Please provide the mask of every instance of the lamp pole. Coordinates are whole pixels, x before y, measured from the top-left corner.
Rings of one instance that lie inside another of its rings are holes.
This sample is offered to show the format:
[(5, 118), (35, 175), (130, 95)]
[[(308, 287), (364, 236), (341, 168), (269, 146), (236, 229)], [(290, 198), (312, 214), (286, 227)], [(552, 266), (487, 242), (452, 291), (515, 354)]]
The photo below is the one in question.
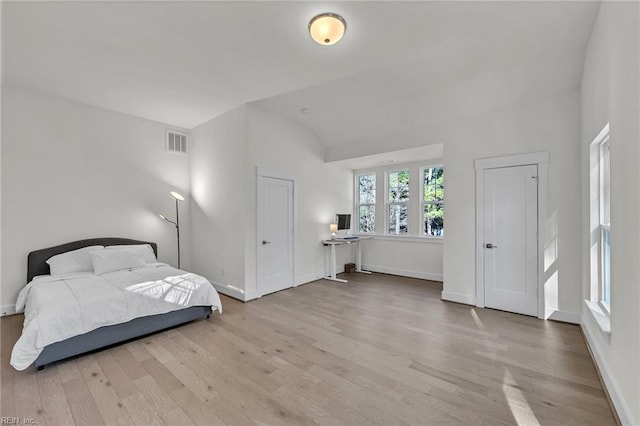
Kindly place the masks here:
[(175, 199), (176, 211), (176, 220), (175, 222), (167, 218), (162, 214), (159, 216), (166, 221), (174, 225), (176, 229), (177, 239), (177, 261), (178, 259), (177, 266), (179, 270), (181, 266), (180, 251), (180, 242), (179, 219), (179, 201), (184, 201), (184, 197), (176, 192), (173, 191), (169, 193)]
[(178, 269), (180, 269), (180, 263), (181, 265), (180, 258), (180, 240), (179, 219), (179, 211), (178, 204), (179, 200), (176, 198), (175, 202), (176, 208), (176, 225), (177, 239), (177, 251)]

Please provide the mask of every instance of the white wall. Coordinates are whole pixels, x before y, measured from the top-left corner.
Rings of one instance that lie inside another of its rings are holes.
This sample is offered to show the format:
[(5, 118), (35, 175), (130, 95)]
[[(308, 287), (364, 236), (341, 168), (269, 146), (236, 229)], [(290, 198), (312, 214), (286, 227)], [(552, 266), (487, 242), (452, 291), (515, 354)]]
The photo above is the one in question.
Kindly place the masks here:
[(640, 195), (638, 191), (640, 184), (639, 162), (640, 158), (640, 81), (640, 5), (636, 2), (602, 2), (588, 47), (582, 81), (582, 138), (581, 142), (582, 184), (582, 248), (582, 298), (590, 299), (589, 250), (589, 145), (606, 123), (610, 123), (611, 197), (611, 332), (609, 340), (601, 331), (585, 304), (583, 311), (583, 327), (618, 412), (624, 424), (640, 424)]
[(406, 239), (380, 236), (371, 241), (362, 242), (362, 255), (363, 269), (371, 271), (431, 280), (438, 281), (443, 281), (443, 241), (412, 238)]
[(573, 321), (580, 321), (581, 295), (580, 219), (583, 214), (580, 207), (580, 138), (580, 96), (578, 90), (521, 102), (508, 108), (453, 119), (410, 129), (404, 129), (393, 135), (386, 135), (387, 145), (383, 147), (379, 139), (370, 150), (379, 152), (397, 149), (397, 141), (418, 141), (444, 144), (445, 191), (446, 195), (445, 234), (443, 252), (443, 298), (475, 305), (475, 178), (474, 159), (544, 151), (550, 153), (547, 231), (544, 237), (546, 268), (544, 273), (546, 308), (558, 313), (554, 315)]
[[(319, 241), (330, 238), (329, 225), (334, 219), (336, 213), (352, 212), (353, 188), (353, 172), (324, 163), (324, 147), (309, 129), (253, 106), (247, 104), (247, 158), (244, 172), (247, 187), (246, 210), (249, 220), (245, 228), (246, 290), (250, 292), (256, 290), (256, 215), (256, 167), (288, 174), (295, 179), (296, 192), (295, 261), (295, 284), (307, 282), (320, 278), (325, 270), (325, 260), (328, 250), (321, 245)], [(354, 260), (351, 247), (339, 247), (337, 264), (340, 269), (345, 262)]]
[[(190, 160), (192, 192), (192, 204), (191, 208), (193, 229), (192, 244), (192, 270), (214, 282), (218, 288), (235, 288), (244, 290), (245, 269), (244, 248), (244, 228), (248, 219), (244, 207), (246, 190), (244, 172), (246, 152), (245, 131), (245, 107), (241, 106), (191, 130), (190, 134), (191, 146)], [(231, 292), (231, 295), (242, 299), (244, 295)]]
[[(324, 148), (314, 135), (305, 128), (255, 107), (245, 105), (191, 130), (191, 155), (193, 238), (193, 270), (214, 282), (219, 290), (242, 299), (250, 299), (259, 294), (256, 284), (256, 171), (257, 167), (288, 174), (295, 179), (296, 190), (295, 211), (296, 216), (295, 237), (295, 283), (300, 284), (320, 278), (325, 270), (325, 250), (319, 241), (329, 238), (329, 224), (336, 213), (352, 211), (352, 171), (324, 164)], [(351, 248), (341, 247), (337, 265), (354, 260)]]
[(181, 204), (182, 252), (182, 267), (190, 268), (190, 229), (188, 196), (189, 188), (188, 157), (164, 153), (166, 125), (65, 100), (41, 93), (13, 87), (2, 87), (2, 213), (1, 217), (2, 247), (1, 306), (14, 305), (18, 292), (26, 283), (26, 258), (30, 251), (80, 239), (105, 236), (117, 236), (158, 242), (160, 260), (176, 264), (175, 229), (158, 217), (158, 212), (165, 212), (171, 219), (175, 214), (174, 201), (167, 192), (175, 189), (187, 197), (187, 202)]
[(546, 264), (544, 273), (546, 305), (558, 311), (558, 315), (578, 321), (581, 313), (580, 242), (580, 219), (583, 214), (580, 207), (580, 155), (578, 142), (580, 137), (580, 100), (577, 91), (516, 105), (506, 110), (495, 111), (442, 124), (438, 129), (445, 142), (447, 225), (444, 252), (444, 293), (475, 303), (475, 188), (474, 159), (532, 152), (546, 151), (550, 153), (548, 208), (546, 222), (548, 231), (544, 238)]
[[(546, 308), (558, 318), (578, 322), (581, 314), (581, 292), (580, 219), (582, 215), (580, 204), (580, 96), (577, 90), (522, 101), (507, 108), (482, 112), (475, 115), (461, 116), (419, 127), (401, 129), (393, 134), (380, 136), (369, 141), (366, 146), (360, 142), (328, 150), (327, 159), (335, 161), (351, 158), (357, 153), (372, 154), (436, 143), (444, 143), (444, 154), (446, 205), (446, 231), (443, 250), (444, 268), (443, 298), (475, 305), (475, 180), (474, 159), (481, 158), (546, 151), (550, 153), (547, 231), (544, 237), (546, 268), (544, 274)], [(470, 92), (467, 97), (475, 101), (482, 99), (483, 93)]]

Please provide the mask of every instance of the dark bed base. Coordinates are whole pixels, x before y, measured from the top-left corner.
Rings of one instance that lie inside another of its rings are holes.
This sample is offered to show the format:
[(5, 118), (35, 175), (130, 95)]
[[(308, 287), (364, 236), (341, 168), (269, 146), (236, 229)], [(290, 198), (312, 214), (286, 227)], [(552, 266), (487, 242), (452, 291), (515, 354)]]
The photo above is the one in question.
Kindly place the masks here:
[(203, 317), (210, 317), (213, 309), (209, 306), (195, 306), (184, 309), (167, 313), (137, 318), (126, 323), (102, 327), (85, 334), (77, 336), (46, 346), (34, 363), (38, 370), (43, 370), (45, 365), (64, 359), (130, 340), (159, 331)]
[[(46, 346), (33, 364), (41, 371), (45, 365), (67, 358), (89, 352), (159, 331), (203, 317), (209, 318), (212, 312), (212, 306), (195, 306), (184, 309), (167, 313), (137, 318), (123, 324), (102, 327), (85, 334), (77, 336)], [(49, 265), (45, 262), (52, 256), (92, 245), (117, 245), (150, 244), (157, 256), (157, 243), (116, 237), (103, 237), (76, 241), (31, 252), (28, 256), (27, 282), (31, 281), (35, 275), (50, 274)]]

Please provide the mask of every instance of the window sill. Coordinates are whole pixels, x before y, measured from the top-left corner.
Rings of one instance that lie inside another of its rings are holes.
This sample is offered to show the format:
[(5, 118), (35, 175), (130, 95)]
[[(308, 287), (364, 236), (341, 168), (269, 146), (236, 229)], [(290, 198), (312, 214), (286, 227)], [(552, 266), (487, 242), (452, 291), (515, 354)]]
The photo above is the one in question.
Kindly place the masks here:
[(438, 244), (442, 244), (444, 240), (444, 237), (434, 237), (403, 235), (390, 235), (367, 233), (360, 233), (358, 234), (354, 234), (363, 237), (371, 237), (375, 240), (390, 241), (397, 241), (410, 242), (423, 243)]
[(605, 339), (609, 342), (611, 334), (611, 328), (609, 315), (604, 312), (597, 302), (593, 302), (589, 300), (584, 300), (585, 304), (592, 317), (596, 322)]

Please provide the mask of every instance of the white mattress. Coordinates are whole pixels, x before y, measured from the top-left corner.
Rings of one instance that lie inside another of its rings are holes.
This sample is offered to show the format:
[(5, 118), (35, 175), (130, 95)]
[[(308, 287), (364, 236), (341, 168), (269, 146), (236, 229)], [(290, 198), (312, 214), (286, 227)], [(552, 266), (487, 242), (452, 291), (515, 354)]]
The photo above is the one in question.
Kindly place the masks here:
[(18, 370), (24, 370), (35, 361), (45, 346), (75, 336), (83, 334), (104, 326), (124, 323), (139, 317), (166, 313), (194, 306), (211, 306), (214, 311), (223, 312), (219, 295), (210, 282), (201, 276), (176, 269), (164, 263), (151, 263), (131, 270), (117, 271), (98, 276), (91, 273), (78, 273), (55, 276), (42, 276), (34, 278), (19, 294), (16, 308), (18, 312), (24, 309), (25, 319), (22, 334), (12, 350), (11, 365)]

